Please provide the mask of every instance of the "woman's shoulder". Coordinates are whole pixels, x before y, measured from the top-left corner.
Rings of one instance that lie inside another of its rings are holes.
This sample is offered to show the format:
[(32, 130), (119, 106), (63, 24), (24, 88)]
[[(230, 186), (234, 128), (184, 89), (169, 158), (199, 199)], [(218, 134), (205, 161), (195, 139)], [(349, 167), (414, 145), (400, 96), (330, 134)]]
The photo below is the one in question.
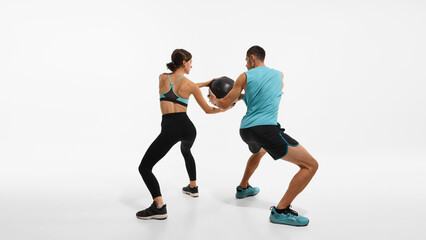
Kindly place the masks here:
[(183, 75), (182, 79), (187, 81), (193, 83), (188, 77), (184, 76)]
[(184, 83), (190, 90), (191, 88), (191, 92), (194, 90), (192, 89), (196, 87), (198, 88), (195, 83), (190, 80), (190, 79), (185, 76), (184, 76), (182, 80), (186, 81)]
[(159, 75), (159, 79), (166, 78), (168, 78), (166, 77), (170, 74), (168, 73), (162, 73)]

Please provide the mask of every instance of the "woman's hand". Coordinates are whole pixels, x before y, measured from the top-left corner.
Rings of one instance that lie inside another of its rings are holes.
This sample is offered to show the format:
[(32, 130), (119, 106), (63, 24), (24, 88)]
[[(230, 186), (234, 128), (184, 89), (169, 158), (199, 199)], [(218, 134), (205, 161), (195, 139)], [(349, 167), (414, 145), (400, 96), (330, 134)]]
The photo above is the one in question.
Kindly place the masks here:
[(216, 97), (210, 89), (209, 90), (209, 96), (208, 94), (209, 101), (212, 105), (217, 106), (217, 99)]
[(212, 81), (216, 80), (214, 79), (204, 82), (200, 83), (197, 83), (197, 85), (199, 88), (204, 87), (208, 87)]

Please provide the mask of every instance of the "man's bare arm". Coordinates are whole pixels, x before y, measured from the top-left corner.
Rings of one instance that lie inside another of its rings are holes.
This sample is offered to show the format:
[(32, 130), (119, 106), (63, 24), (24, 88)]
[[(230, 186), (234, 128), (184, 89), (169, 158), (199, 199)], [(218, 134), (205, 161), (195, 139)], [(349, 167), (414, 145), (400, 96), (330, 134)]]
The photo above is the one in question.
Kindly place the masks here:
[(242, 73), (237, 79), (232, 89), (225, 97), (221, 99), (217, 99), (215, 95), (209, 89), (210, 93), (211, 97), (210, 96), (210, 101), (218, 107), (222, 109), (226, 109), (227, 108), (233, 103), (238, 100), (241, 95), (242, 91), (245, 89), (246, 81), (246, 74)]

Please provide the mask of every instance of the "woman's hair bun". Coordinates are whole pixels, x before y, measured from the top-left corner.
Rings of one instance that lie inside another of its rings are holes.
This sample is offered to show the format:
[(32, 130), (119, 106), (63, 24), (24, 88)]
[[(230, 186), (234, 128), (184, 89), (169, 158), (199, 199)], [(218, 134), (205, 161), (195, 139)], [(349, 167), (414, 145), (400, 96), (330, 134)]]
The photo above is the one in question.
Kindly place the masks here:
[(179, 67), (183, 65), (183, 61), (190, 61), (192, 58), (192, 54), (187, 51), (183, 49), (178, 49), (174, 50), (171, 56), (171, 59), (172, 61), (166, 64), (167, 68), (171, 71), (173, 72), (177, 70)]

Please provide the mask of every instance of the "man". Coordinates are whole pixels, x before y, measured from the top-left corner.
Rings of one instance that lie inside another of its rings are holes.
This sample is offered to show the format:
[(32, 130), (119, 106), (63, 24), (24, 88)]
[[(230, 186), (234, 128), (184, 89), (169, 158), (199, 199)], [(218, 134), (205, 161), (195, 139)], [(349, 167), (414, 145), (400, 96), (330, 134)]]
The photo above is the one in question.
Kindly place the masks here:
[[(240, 133), (242, 140), (247, 143), (252, 155), (248, 160), (244, 174), (240, 184), (237, 188), (236, 197), (240, 199), (250, 196), (254, 196), (259, 192), (259, 188), (250, 186), (248, 182), (266, 152), (276, 160), (282, 159), (297, 165), (301, 168), (295, 175), (291, 181), (287, 190), (278, 205), (271, 207), (270, 221), (274, 223), (284, 224), (296, 226), (305, 226), (309, 223), (309, 219), (300, 215), (289, 207), (295, 198), (307, 185), (314, 175), (318, 168), (318, 163), (296, 140), (287, 135), (277, 122), (279, 105), (281, 98), (283, 86), (283, 73), (279, 71), (266, 67), (264, 63), (265, 55), (264, 49), (258, 46), (253, 46), (247, 52), (246, 59), (248, 71), (240, 75), (237, 79), (232, 90), (223, 99), (217, 99), (215, 95), (210, 91), (210, 102), (220, 108), (226, 109), (231, 104), (243, 96), (242, 99), (247, 105), (247, 111), (241, 122)], [(246, 92), (242, 96), (242, 90)]]

